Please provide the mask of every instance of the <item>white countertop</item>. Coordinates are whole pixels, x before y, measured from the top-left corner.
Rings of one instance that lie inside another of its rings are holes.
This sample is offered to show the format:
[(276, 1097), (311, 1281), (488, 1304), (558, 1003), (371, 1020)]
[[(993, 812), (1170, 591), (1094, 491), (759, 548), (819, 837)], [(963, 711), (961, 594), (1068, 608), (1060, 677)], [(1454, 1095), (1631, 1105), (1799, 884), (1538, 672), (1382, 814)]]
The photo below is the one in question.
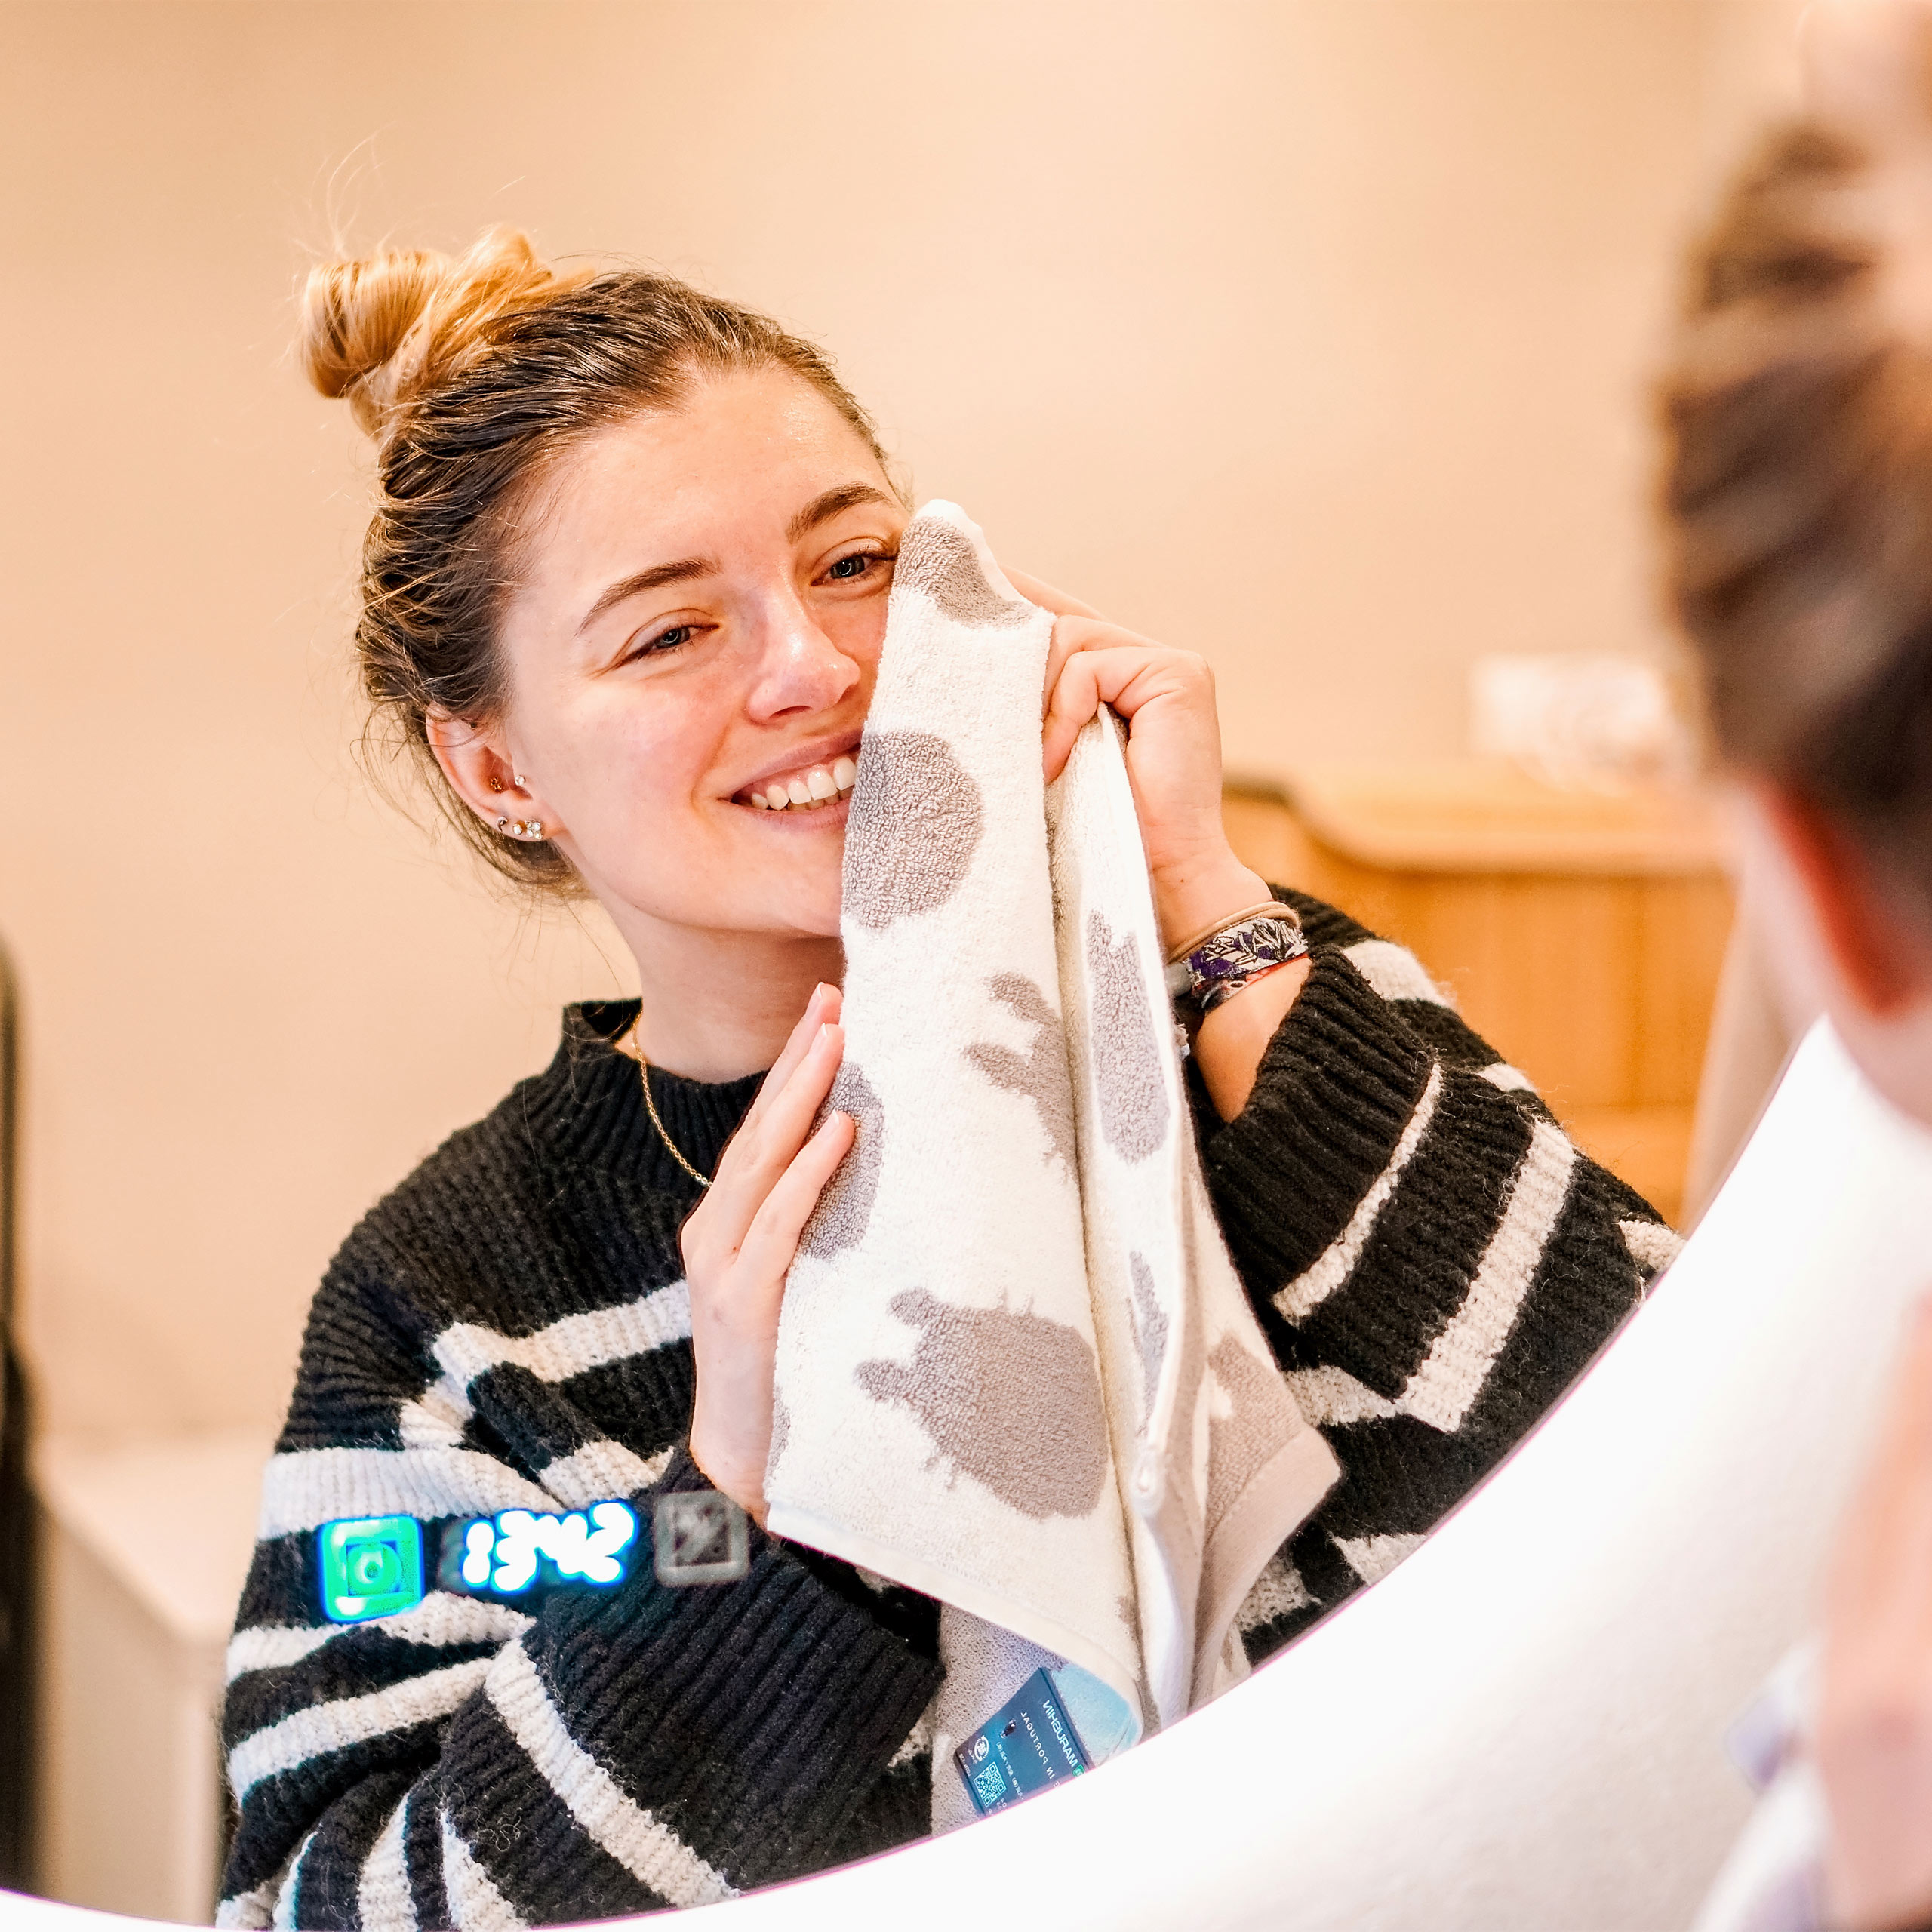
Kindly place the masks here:
[(170, 1632), (184, 1641), (218, 1650), (226, 1644), (251, 1555), (262, 1470), (273, 1443), (271, 1435), (249, 1428), (184, 1434), (111, 1447), (76, 1438), (43, 1438), (31, 1458), (34, 1487), (52, 1518), (109, 1570)]

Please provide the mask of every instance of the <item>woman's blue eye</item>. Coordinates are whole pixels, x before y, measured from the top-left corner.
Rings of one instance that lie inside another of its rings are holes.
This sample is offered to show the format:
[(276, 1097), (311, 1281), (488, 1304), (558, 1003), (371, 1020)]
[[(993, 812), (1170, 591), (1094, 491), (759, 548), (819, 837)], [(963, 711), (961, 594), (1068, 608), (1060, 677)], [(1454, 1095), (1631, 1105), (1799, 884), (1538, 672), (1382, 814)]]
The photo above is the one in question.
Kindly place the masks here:
[(830, 566), (828, 574), (835, 580), (847, 580), (863, 574), (864, 568), (872, 560), (865, 554), (858, 553), (838, 559)]
[(672, 627), (650, 641), (643, 648), (644, 655), (675, 650), (689, 641), (694, 632), (694, 627), (688, 624)]

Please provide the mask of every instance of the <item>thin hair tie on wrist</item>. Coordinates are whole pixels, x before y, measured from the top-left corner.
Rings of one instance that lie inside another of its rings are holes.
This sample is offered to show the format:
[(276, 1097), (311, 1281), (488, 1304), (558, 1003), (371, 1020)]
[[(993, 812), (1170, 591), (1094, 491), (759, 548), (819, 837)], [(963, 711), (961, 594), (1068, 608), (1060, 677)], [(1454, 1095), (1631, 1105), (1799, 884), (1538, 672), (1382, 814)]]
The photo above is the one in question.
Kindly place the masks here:
[(632, 1047), (639, 1064), (643, 1095), (648, 1116), (664, 1148), (679, 1168), (702, 1188), (708, 1189), (712, 1184), (712, 1177), (707, 1177), (688, 1160), (671, 1138), (656, 1108), (650, 1081), (651, 1066), (642, 1049), (640, 1035), (641, 1012), (630, 1031)]
[(1300, 924), (1299, 918), (1293, 907), (1271, 898), (1214, 920), (1192, 934), (1185, 942), (1171, 949), (1168, 956), (1168, 964), (1177, 964), (1219, 933), (1254, 918), (1271, 918), (1287, 924)]

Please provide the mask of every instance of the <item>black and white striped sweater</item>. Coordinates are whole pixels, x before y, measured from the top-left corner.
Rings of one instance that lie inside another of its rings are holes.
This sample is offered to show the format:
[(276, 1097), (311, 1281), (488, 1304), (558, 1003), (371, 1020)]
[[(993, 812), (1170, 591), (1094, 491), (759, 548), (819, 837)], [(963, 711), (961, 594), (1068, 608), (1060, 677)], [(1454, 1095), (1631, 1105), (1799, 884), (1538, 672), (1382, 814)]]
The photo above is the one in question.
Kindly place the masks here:
[[(924, 1714), (940, 1681), (935, 1604), (753, 1531), (751, 1574), (730, 1586), (667, 1589), (644, 1561), (610, 1592), (559, 1591), (528, 1610), (433, 1589), (418, 1607), (362, 1625), (322, 1621), (314, 1530), (343, 1517), (408, 1513), (427, 1522), (630, 1496), (648, 1527), (654, 1492), (705, 1484), (681, 1447), (694, 1389), (688, 1306), (675, 1234), (697, 1190), (668, 1158), (644, 1113), (635, 1065), (611, 1047), (633, 1007), (571, 1008), (553, 1064), (432, 1155), (350, 1235), (315, 1297), (288, 1423), (265, 1477), (262, 1529), (230, 1650), (224, 1734), (239, 1817), (218, 1922), (238, 1926), (501, 1928), (706, 1901), (895, 1846), (925, 1830), (932, 1770)], [(1532, 1091), (1460, 1022), (1413, 958), (1316, 901), (1284, 893), (1301, 911), (1315, 954), (1309, 980), (1265, 1056), (1247, 1109), (1224, 1127), (1195, 1084), (1195, 1108), (1210, 1187), (1231, 1250), (1290, 1383), (1339, 1457), (1344, 1476), (1254, 1588), (1241, 1623), (1257, 1661), (1403, 1557), (1561, 1395), (1677, 1245), (1638, 1196), (1574, 1149)], [(657, 1075), (653, 1090), (672, 1137), (708, 1168), (749, 1104), (757, 1079), (707, 1086)]]

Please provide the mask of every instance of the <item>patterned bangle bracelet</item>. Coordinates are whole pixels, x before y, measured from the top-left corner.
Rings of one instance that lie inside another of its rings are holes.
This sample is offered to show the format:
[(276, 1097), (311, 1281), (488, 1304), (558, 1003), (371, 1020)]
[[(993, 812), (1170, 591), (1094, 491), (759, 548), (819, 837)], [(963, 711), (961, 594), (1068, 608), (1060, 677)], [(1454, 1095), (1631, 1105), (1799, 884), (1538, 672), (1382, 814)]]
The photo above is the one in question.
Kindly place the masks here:
[(1184, 1014), (1198, 1023), (1219, 1006), (1269, 972), (1307, 954), (1309, 946), (1293, 909), (1284, 906), (1247, 918), (1208, 937), (1171, 969), (1171, 986)]
[(1217, 918), (1207, 925), (1196, 928), (1189, 937), (1168, 949), (1166, 960), (1170, 967), (1179, 965), (1214, 936), (1257, 918), (1297, 920), (1293, 909), (1271, 897)]

